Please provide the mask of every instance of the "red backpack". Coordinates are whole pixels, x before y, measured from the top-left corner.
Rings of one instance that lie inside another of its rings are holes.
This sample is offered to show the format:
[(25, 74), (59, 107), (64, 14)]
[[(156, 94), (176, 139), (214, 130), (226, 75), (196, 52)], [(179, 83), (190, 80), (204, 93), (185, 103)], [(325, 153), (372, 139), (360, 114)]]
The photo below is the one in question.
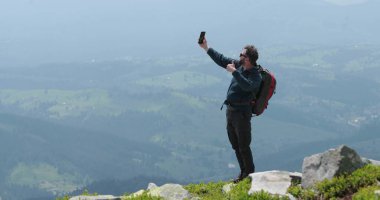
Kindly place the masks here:
[(262, 80), (259, 91), (256, 96), (256, 97), (252, 102), (252, 113), (257, 116), (261, 115), (267, 107), (268, 106), (268, 102), (272, 96), (275, 92), (276, 88), (276, 79), (274, 75), (268, 70), (260, 66), (259, 71), (260, 72), (262, 76)]

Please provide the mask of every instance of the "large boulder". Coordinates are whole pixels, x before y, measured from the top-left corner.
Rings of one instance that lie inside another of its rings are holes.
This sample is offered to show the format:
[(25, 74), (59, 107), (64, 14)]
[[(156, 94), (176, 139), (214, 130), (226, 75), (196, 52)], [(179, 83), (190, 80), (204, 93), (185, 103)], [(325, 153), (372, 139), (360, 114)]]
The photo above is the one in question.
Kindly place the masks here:
[(294, 173), (289, 172), (285, 171), (279, 171), (275, 170), (273, 171), (269, 171), (253, 173), (249, 175), (251, 177), (252, 183), (250, 190), (248, 192), (251, 196), (254, 192), (258, 192), (262, 190), (267, 192), (271, 194), (283, 195), (287, 195), (287, 190), (291, 185), (292, 181), (300, 181), (301, 177), (301, 173), (294, 172)]
[(331, 149), (325, 152), (317, 154), (304, 158), (302, 169), (302, 187), (306, 188), (313, 186), (317, 182), (321, 181), (325, 179), (332, 179), (333, 177), (341, 175), (345, 173), (350, 173), (361, 167), (365, 164), (362, 160), (360, 156), (352, 149), (344, 145), (342, 145), (335, 149)]
[(149, 187), (151, 188), (148, 193), (149, 195), (154, 196), (158, 196), (163, 198), (166, 200), (176, 200), (191, 199), (191, 194), (180, 185), (178, 184), (166, 184), (162, 186), (158, 187), (154, 187), (152, 184), (153, 187)]

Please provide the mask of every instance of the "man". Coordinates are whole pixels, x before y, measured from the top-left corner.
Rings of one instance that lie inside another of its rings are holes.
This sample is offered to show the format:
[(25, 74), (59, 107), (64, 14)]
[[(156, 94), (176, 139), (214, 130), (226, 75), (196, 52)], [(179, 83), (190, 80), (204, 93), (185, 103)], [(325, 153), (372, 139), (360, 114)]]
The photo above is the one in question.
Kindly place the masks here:
[(205, 38), (202, 44), (199, 44), (213, 60), (217, 64), (225, 69), (232, 74), (232, 79), (227, 93), (227, 97), (224, 103), (227, 105), (226, 115), (227, 123), (227, 131), (229, 140), (235, 152), (240, 168), (240, 175), (232, 181), (236, 183), (247, 177), (251, 173), (255, 172), (255, 168), (250, 147), (251, 139), (251, 120), (252, 114), (251, 103), (260, 87), (262, 77), (258, 70), (259, 66), (257, 65), (258, 53), (257, 49), (252, 45), (248, 45), (244, 47), (240, 54), (240, 60), (238, 61), (226, 57), (219, 53), (213, 49), (208, 47), (207, 41)]

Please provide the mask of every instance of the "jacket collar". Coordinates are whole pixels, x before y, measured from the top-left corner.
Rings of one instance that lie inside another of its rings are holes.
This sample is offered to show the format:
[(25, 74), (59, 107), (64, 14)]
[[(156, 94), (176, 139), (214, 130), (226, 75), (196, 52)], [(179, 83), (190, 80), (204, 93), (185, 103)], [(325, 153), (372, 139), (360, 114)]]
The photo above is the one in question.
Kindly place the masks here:
[(253, 67), (247, 70), (241, 65), (242, 70), (241, 68), (242, 72), (249, 73), (254, 73), (252, 72), (257, 71), (262, 67), (259, 65), (253, 66)]

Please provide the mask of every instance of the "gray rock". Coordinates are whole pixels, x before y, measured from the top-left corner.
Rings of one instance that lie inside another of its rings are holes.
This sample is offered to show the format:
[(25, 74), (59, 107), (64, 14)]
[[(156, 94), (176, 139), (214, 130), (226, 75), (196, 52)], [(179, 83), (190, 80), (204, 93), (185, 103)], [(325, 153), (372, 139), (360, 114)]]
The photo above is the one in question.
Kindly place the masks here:
[(362, 162), (365, 164), (371, 164), (371, 163), (370, 159), (363, 157), (361, 157)]
[(309, 157), (304, 158), (302, 169), (302, 187), (306, 188), (313, 186), (316, 182), (321, 181), (325, 179), (331, 179), (344, 173), (350, 173), (361, 167), (365, 165), (360, 156), (352, 149), (344, 145), (342, 145), (335, 149), (331, 149), (325, 152), (318, 154), (313, 155)]
[(149, 183), (147, 189), (148, 190), (149, 190), (159, 187), (154, 183)]
[(248, 192), (251, 196), (254, 192), (258, 192), (262, 190), (267, 192), (271, 194), (286, 195), (287, 195), (287, 190), (291, 184), (293, 177), (297, 177), (297, 179), (300, 179), (300, 173), (292, 173), (284, 171), (280, 171), (274, 170), (276, 171), (270, 171), (253, 173), (249, 175), (251, 177), (252, 183), (250, 190)]
[(191, 194), (180, 185), (178, 184), (165, 184), (165, 185), (151, 189), (152, 190), (149, 190), (148, 194), (152, 196), (158, 196), (163, 198), (166, 200), (176, 200), (191, 199)]
[(232, 183), (231, 183), (224, 185), (222, 189), (225, 194), (226, 192), (226, 194), (230, 192), (231, 190), (236, 184)]
[(298, 199), (293, 196), (294, 195), (289, 194), (286, 194), (286, 195), (289, 199), (290, 200), (296, 200)]
[(363, 162), (363, 163), (368, 164), (372, 164), (378, 166), (380, 166), (380, 161), (375, 160), (366, 158), (365, 157), (361, 157), (361, 158)]
[(121, 198), (120, 197), (116, 197), (111, 195), (99, 195), (97, 196), (78, 196), (72, 197), (68, 200), (121, 200)]
[(373, 193), (375, 193), (376, 197), (380, 197), (380, 190), (377, 190)]
[(370, 162), (370, 164), (377, 165), (375, 166), (380, 166), (380, 161), (369, 159), (368, 159)]

